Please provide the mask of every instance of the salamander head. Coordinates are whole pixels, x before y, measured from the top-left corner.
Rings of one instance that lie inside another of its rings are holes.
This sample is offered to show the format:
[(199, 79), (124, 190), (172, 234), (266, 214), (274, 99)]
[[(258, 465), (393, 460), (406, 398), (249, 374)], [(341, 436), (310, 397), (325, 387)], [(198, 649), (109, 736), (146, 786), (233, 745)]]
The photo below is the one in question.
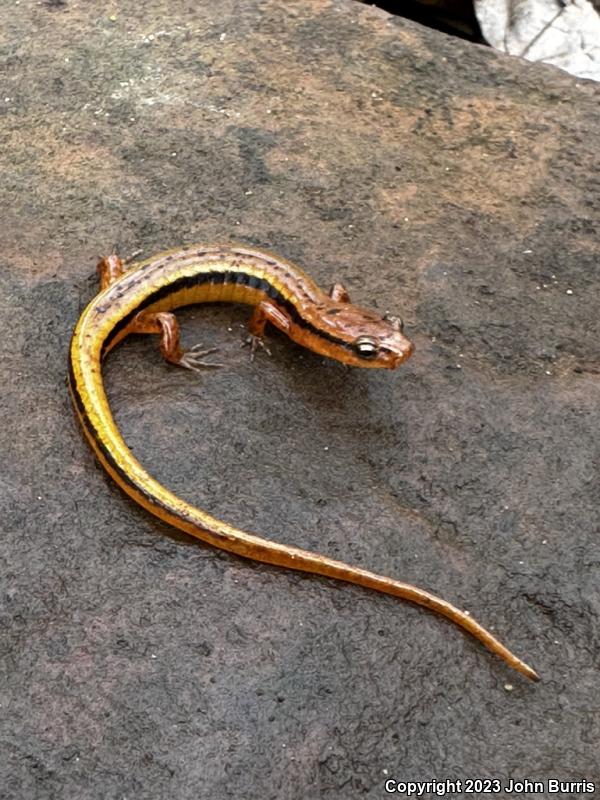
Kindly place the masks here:
[(397, 317), (388, 315), (382, 316), (377, 313), (349, 303), (330, 303), (320, 314), (318, 327), (324, 335), (324, 346), (318, 349), (325, 354), (349, 365), (372, 368), (396, 368), (412, 354), (414, 346), (403, 334), (403, 322)]

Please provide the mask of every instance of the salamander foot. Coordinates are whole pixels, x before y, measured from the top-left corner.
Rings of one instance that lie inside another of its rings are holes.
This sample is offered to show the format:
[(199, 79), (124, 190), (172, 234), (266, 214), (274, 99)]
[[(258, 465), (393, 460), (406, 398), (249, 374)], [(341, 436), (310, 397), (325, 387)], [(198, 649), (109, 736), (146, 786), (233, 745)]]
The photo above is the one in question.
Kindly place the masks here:
[(221, 363), (202, 361), (204, 357), (218, 351), (217, 348), (210, 348), (203, 350), (199, 349), (203, 346), (201, 344), (197, 344), (183, 354), (177, 362), (179, 366), (195, 371), (200, 372), (202, 368), (219, 368), (225, 366)]
[(272, 354), (268, 347), (265, 343), (262, 337), (253, 334), (249, 334), (247, 338), (242, 342), (241, 347), (250, 346), (250, 360), (253, 361), (255, 357), (256, 351), (260, 348), (265, 351), (270, 357)]

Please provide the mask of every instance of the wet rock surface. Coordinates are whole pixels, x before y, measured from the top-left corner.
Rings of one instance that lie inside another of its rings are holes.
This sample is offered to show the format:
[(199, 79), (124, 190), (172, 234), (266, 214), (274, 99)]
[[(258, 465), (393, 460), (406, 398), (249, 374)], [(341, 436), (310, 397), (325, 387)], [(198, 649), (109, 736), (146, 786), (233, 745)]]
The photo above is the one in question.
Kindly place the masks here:
[[(0, 796), (7, 798), (312, 798), (383, 797), (385, 781), (498, 777), (600, 781), (598, 522), (599, 335), (598, 284), (600, 90), (548, 67), (525, 64), (350, 2), (155, 2), (114, 5), (22, 2), (0, 8), (0, 55), (4, 76), (0, 112), (1, 161), (0, 304), (3, 332), (0, 481), (2, 637)], [(189, 501), (238, 526), (413, 582), (465, 607), (541, 672), (541, 684), (529, 684), (449, 623), (425, 611), (357, 588), (261, 566), (214, 551), (162, 525), (126, 499), (97, 466), (74, 421), (64, 380), (69, 333), (96, 288), (95, 259), (117, 245), (124, 255), (143, 247), (146, 255), (187, 242), (234, 239), (269, 247), (300, 264), (323, 285), (341, 279), (360, 303), (401, 314), (417, 349), (412, 359), (395, 373), (348, 370), (272, 335), (272, 356), (250, 361), (239, 345), (249, 311), (228, 305), (182, 312), (185, 340), (219, 347), (227, 368), (198, 377), (163, 364), (152, 336), (131, 340), (110, 356), (105, 371), (110, 401), (128, 444), (156, 477)]]

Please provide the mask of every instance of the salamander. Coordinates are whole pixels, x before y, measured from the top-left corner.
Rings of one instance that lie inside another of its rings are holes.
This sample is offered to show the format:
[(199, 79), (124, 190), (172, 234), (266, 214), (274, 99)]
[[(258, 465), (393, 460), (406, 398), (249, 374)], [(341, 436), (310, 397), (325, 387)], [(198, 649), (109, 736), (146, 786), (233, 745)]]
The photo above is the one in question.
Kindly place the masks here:
[(101, 291), (83, 311), (72, 335), (69, 362), (69, 389), (81, 427), (99, 461), (111, 478), (137, 503), (162, 520), (208, 544), (249, 559), (353, 583), (418, 604), (447, 617), (528, 678), (537, 680), (539, 675), (469, 615), (448, 602), (420, 588), (314, 553), (266, 539), (236, 528), (185, 502), (153, 478), (131, 453), (115, 423), (105, 393), (101, 367), (103, 358), (128, 335), (141, 333), (158, 334), (161, 354), (168, 362), (194, 371), (217, 365), (204, 359), (211, 351), (182, 348), (178, 323), (173, 310), (186, 305), (209, 302), (234, 302), (253, 306), (249, 327), (252, 355), (262, 343), (267, 322), (307, 349), (354, 367), (395, 369), (411, 355), (414, 346), (404, 335), (401, 319), (355, 306), (343, 284), (335, 283), (327, 294), (294, 264), (262, 249), (234, 244), (200, 244), (163, 253), (130, 266), (114, 255), (99, 260)]

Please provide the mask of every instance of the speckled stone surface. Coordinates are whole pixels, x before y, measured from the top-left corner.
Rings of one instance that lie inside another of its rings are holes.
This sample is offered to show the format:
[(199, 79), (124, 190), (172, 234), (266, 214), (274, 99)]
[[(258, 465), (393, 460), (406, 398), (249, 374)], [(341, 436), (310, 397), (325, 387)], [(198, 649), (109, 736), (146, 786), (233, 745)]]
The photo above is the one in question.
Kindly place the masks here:
[[(600, 367), (598, 280), (600, 89), (539, 65), (524, 64), (348, 1), (38, 3), (23, 0), (0, 6), (0, 193), (1, 447), (0, 498), (1, 557), (0, 798), (99, 799), (384, 798), (386, 780), (516, 778), (600, 781), (599, 475)], [(541, 672), (541, 684), (529, 684), (449, 623), (421, 609), (348, 586), (260, 566), (211, 550), (160, 524), (126, 499), (102, 473), (74, 423), (64, 380), (69, 333), (95, 289), (94, 262), (116, 244), (124, 255), (142, 247), (146, 255), (188, 242), (233, 239), (266, 246), (297, 262), (325, 286), (341, 279), (360, 303), (400, 313), (417, 348), (412, 360), (395, 373), (348, 370), (272, 335), (272, 355), (251, 363), (239, 345), (249, 311), (229, 305), (183, 312), (184, 340), (218, 346), (227, 368), (199, 377), (163, 364), (152, 336), (129, 341), (108, 359), (105, 378), (116, 417), (139, 460), (180, 495), (235, 525), (417, 583), (468, 609)]]

